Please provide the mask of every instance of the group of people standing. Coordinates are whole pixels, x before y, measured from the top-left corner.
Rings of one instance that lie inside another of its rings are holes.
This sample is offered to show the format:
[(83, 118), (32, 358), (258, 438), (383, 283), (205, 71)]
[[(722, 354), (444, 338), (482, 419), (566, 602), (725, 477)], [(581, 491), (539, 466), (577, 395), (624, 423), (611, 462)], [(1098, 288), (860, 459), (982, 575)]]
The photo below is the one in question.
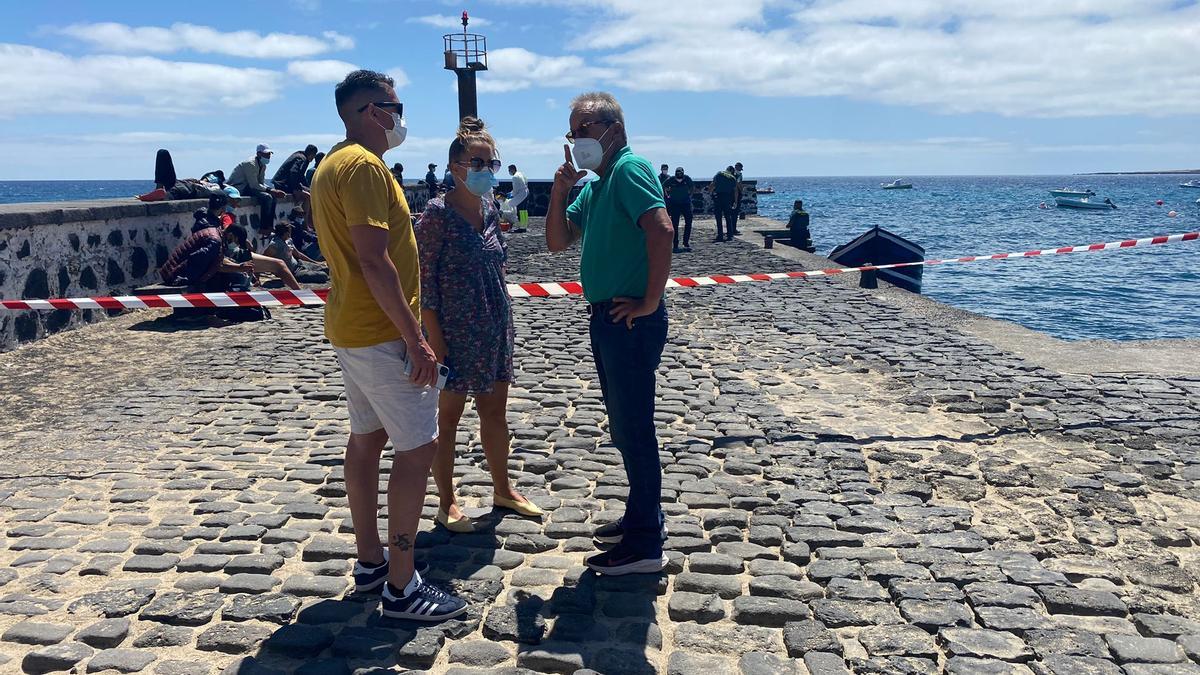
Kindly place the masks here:
[[(683, 167), (676, 167), (673, 176), (669, 171), (669, 164), (662, 164), (658, 178), (666, 200), (667, 209), (674, 233), (673, 242), (673, 253), (691, 252), (691, 233), (694, 215), (693, 198), (698, 191), (692, 178), (687, 175)], [(703, 191), (712, 193), (714, 215), (716, 222), (716, 237), (714, 243), (731, 240), (735, 236), (740, 234), (737, 227), (741, 214), (741, 201), (743, 190), (743, 165), (739, 162), (717, 173)], [(684, 220), (682, 246), (680, 246), (680, 219)]]
[[(429, 201), (414, 226), (402, 191), (381, 157), (404, 141), (404, 104), (398, 100), (390, 76), (359, 69), (336, 86), (335, 101), (347, 138), (330, 150), (312, 180), (312, 212), (333, 281), (326, 308), (325, 329), (341, 368), (349, 407), (350, 433), (345, 463), (345, 479), (357, 550), (354, 579), (358, 591), (381, 589), (383, 615), (431, 622), (451, 618), (466, 611), (466, 602), (427, 582), (415, 568), (413, 550), (431, 467), (439, 493), (438, 522), (457, 533), (474, 528), (454, 497), (453, 472), (456, 432), (467, 398), (473, 397), (479, 413), (484, 451), (493, 481), (493, 505), (529, 517), (542, 517), (542, 510), (513, 487), (508, 479), (507, 391), (514, 378), (514, 321), (504, 276), (505, 248), (492, 195), (502, 163), (496, 143), (479, 119), (464, 118), (447, 154), (454, 187)], [(663, 294), (670, 267), (672, 230), (661, 185), (648, 162), (630, 151), (623, 112), (613, 96), (595, 91), (573, 100), (562, 166), (556, 171), (546, 223), (546, 243), (552, 252), (582, 241), (581, 278), (588, 309), (590, 337), (613, 442), (623, 456), (630, 489), (623, 518), (595, 530), (596, 541), (614, 545), (586, 559), (589, 569), (611, 575), (661, 571), (665, 565), (660, 463), (654, 418), (656, 373), (668, 330)], [(389, 439), (394, 452), (387, 490), (387, 546), (380, 540), (376, 517), (380, 457)], [(597, 176), (568, 204), (569, 193), (589, 170)], [(449, 370), (440, 392), (435, 386), (445, 366)]]

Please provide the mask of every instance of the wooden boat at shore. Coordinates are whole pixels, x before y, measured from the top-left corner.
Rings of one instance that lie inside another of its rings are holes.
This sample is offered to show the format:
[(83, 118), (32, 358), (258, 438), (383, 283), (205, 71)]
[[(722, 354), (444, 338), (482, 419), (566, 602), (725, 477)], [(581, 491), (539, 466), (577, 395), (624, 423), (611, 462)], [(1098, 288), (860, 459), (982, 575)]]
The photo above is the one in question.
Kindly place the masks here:
[[(878, 226), (876, 226), (848, 243), (834, 248), (829, 258), (838, 264), (849, 267), (915, 262), (924, 261), (924, 248)], [(914, 293), (921, 293), (923, 266), (915, 266), (881, 270), (877, 271), (878, 277), (882, 280)]]
[(1078, 198), (1066, 197), (1055, 197), (1056, 206), (1061, 207), (1088, 210), (1107, 210), (1116, 209), (1117, 207), (1108, 197), (1101, 201), (1092, 201), (1087, 197)]

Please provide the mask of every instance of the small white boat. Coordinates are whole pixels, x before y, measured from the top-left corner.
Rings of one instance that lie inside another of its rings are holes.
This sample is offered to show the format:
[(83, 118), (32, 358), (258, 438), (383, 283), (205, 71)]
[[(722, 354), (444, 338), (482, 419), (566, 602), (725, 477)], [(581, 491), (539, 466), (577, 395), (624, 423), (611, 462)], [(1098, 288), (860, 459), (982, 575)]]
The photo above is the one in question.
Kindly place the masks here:
[(1077, 190), (1070, 188), (1061, 188), (1054, 190), (1049, 190), (1049, 192), (1052, 196), (1059, 197), (1069, 197), (1078, 198), (1094, 196), (1096, 193), (1089, 189), (1081, 190)]
[(1179, 184), (1179, 187), (1186, 188), (1200, 188), (1200, 180), (1194, 179)]
[(1055, 197), (1055, 202), (1058, 207), (1093, 210), (1101, 210), (1116, 209), (1117, 207), (1108, 197), (1101, 201), (1090, 201), (1090, 197)]
[(758, 194), (774, 194), (776, 190), (772, 187), (767, 187), (765, 188), (758, 188), (754, 191)]
[(893, 189), (913, 189), (913, 184), (904, 182), (903, 179), (897, 179), (890, 183), (881, 183), (881, 188), (886, 190)]

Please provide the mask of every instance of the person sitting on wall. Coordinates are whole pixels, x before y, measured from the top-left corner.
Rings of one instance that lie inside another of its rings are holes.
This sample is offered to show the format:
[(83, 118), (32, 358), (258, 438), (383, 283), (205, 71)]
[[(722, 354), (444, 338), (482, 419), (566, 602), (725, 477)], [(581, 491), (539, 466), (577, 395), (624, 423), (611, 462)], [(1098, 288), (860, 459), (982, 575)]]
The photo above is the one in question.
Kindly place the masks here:
[(311, 165), (305, 173), (304, 184), (306, 187), (310, 187), (316, 170), (325, 156), (325, 153), (318, 152), (315, 156)]
[(391, 173), (399, 185), (403, 187), (404, 183), (403, 172), (404, 168), (401, 162), (395, 162), (391, 168)]
[(255, 156), (238, 164), (229, 176), (228, 183), (238, 190), (240, 194), (255, 199), (260, 205), (259, 219), (269, 230), (275, 219), (277, 199), (284, 197), (288, 194), (267, 184), (265, 172), (273, 153), (267, 144), (258, 144)]
[(273, 187), (291, 195), (294, 201), (304, 207), (307, 213), (309, 193), (304, 183), (304, 178), (309, 164), (315, 157), (317, 153), (316, 145), (308, 144), (304, 150), (294, 152), (282, 163), (272, 179)]

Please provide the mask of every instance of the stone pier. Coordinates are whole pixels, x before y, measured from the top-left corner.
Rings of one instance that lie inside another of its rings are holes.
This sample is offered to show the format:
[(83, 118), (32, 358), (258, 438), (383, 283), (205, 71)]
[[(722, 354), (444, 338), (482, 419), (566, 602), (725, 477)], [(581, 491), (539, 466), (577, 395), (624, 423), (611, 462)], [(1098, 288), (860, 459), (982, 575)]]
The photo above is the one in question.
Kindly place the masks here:
[[(620, 457), (611, 445), (579, 298), (516, 300), (517, 371), (510, 404), (514, 482), (549, 514), (537, 521), (491, 510), (489, 480), (472, 412), (459, 433), (458, 484), (480, 532), (456, 536), (431, 525), (436, 503), (431, 482), (418, 552), (436, 581), (471, 601), (466, 617), (433, 627), (380, 619), (378, 595), (350, 593), (353, 542), (341, 467), (348, 426), (342, 383), (316, 309), (275, 310), (272, 321), (202, 329), (172, 324), (158, 311), (131, 313), (0, 354), (0, 672), (135, 672), (168, 675), (231, 673), (744, 673), (1200, 673), (1200, 375), (1195, 342), (1142, 345), (1067, 344), (890, 289), (861, 290), (846, 278), (738, 284), (669, 291), (671, 330), (661, 369), (658, 413), (671, 564), (667, 574), (600, 579), (584, 571), (593, 529), (620, 516), (625, 489)], [(693, 253), (675, 256), (675, 275), (782, 271), (826, 267), (828, 261), (780, 248), (765, 253), (757, 236), (715, 245), (711, 221), (698, 221)], [(510, 242), (510, 281), (576, 279), (577, 254), (547, 254), (538, 222)], [(749, 218), (744, 230), (780, 225)]]

